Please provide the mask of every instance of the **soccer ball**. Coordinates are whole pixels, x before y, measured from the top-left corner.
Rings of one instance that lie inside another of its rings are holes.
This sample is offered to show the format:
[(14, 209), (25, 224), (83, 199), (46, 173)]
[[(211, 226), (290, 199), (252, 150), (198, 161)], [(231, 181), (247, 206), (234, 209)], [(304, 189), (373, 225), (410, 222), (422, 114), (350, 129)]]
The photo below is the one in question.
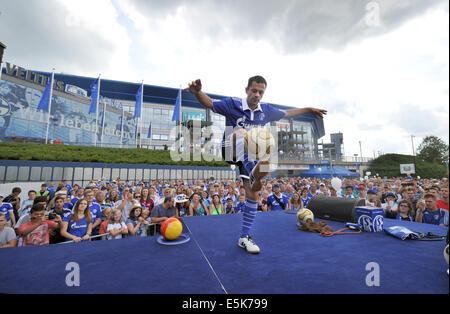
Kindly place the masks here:
[(255, 159), (268, 159), (273, 151), (275, 147), (275, 140), (270, 132), (262, 128), (258, 127), (259, 128), (253, 128), (247, 132), (244, 138), (244, 148), (250, 158)]
[(297, 213), (297, 216), (298, 222), (303, 223), (308, 222), (306, 221), (311, 220), (311, 222), (314, 222), (314, 215), (312, 211), (306, 208), (302, 208), (304, 209), (300, 209)]

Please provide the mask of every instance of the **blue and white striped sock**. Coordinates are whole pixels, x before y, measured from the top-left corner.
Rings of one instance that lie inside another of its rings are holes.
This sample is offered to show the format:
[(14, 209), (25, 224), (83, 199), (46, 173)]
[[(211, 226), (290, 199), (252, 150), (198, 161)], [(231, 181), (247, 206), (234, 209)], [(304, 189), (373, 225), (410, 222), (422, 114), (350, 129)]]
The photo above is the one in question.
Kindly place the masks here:
[(244, 214), (243, 212), (242, 228), (242, 232), (241, 236), (244, 237), (248, 235), (253, 224), (256, 214), (258, 206), (258, 201), (246, 200)]

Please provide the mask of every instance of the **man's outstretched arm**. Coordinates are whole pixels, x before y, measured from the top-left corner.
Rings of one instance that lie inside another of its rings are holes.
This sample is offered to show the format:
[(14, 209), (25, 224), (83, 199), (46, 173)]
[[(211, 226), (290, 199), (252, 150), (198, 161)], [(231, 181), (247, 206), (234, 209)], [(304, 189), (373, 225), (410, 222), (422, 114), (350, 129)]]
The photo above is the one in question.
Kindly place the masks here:
[(327, 112), (327, 110), (309, 107), (304, 107), (306, 108), (300, 108), (288, 109), (286, 110), (286, 114), (284, 118), (291, 118), (307, 114), (312, 114), (317, 118), (323, 118), (324, 114), (325, 116)]
[(202, 80), (198, 79), (189, 84), (189, 86), (184, 90), (189, 90), (196, 98), (200, 103), (202, 105), (207, 108), (213, 109), (212, 99), (204, 93), (201, 90), (202, 86), (201, 81)]

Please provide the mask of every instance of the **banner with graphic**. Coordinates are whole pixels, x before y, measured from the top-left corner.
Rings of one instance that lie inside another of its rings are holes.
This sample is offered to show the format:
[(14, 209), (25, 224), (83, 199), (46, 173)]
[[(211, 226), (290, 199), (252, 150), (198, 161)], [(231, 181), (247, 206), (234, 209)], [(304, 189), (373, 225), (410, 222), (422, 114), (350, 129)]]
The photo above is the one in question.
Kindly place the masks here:
[[(16, 139), (31, 140), (46, 140), (47, 112), (37, 108), (43, 92), (29, 87), (2, 80), (0, 82), (0, 141), (7, 141)], [(49, 140), (61, 140), (64, 144), (77, 145), (92, 145), (95, 134), (95, 115), (89, 115), (89, 109), (90, 105), (53, 94), (50, 118)], [(103, 147), (121, 147), (121, 111), (114, 112), (106, 110), (105, 114), (103, 136)], [(134, 139), (135, 121), (131, 115), (125, 115), (123, 120), (123, 146), (134, 146)], [(97, 142), (100, 143), (102, 132), (102, 126), (99, 118), (98, 123)]]
[(413, 164), (400, 164), (400, 173), (403, 174), (415, 174), (415, 165)]
[(182, 122), (185, 122), (191, 120), (206, 121), (206, 113), (204, 112), (195, 111), (187, 110), (183, 110), (182, 113)]

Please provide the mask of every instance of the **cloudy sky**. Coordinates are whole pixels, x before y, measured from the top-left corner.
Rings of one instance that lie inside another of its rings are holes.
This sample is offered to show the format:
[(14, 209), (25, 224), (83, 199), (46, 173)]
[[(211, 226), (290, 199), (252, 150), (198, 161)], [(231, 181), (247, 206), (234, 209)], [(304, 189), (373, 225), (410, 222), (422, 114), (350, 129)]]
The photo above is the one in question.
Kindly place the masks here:
[(322, 139), (328, 143), (330, 133), (342, 132), (344, 136), (344, 152), (347, 157), (360, 153), (360, 141), (364, 158), (383, 153), (412, 154), (412, 134), (416, 150), (424, 136), (435, 135), (449, 143), (449, 9), (447, 0), (281, 0), (170, 0), (166, 1), (154, 0), (0, 0), (0, 41), (8, 46), (3, 60), (28, 68), (45, 71), (55, 68), (57, 72), (94, 77), (101, 73), (103, 78), (135, 82), (178, 88), (197, 78), (202, 78), (204, 92), (232, 96), (242, 96), (248, 77), (258, 74), (264, 76), (268, 82), (264, 101), (295, 107), (313, 106), (328, 109), (328, 114), (324, 120), (326, 135)]

